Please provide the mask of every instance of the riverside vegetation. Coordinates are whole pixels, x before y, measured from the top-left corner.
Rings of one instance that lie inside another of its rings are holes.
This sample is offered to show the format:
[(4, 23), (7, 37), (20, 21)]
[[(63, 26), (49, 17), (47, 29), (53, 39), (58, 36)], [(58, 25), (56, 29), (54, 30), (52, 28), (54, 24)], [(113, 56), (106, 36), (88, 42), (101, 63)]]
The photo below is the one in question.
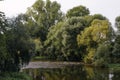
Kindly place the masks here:
[[(61, 5), (55, 1), (46, 0), (46, 1), (41, 0), (37, 0), (24, 14), (20, 14), (16, 17), (10, 18), (6, 18), (4, 12), (0, 12), (0, 74), (4, 73), (2, 72), (18, 72), (23, 65), (27, 65), (29, 63), (30, 59), (36, 57), (36, 56), (42, 58), (42, 57), (46, 58), (50, 60), (65, 61), (78, 61), (83, 62), (87, 64), (91, 64), (98, 67), (109, 67), (110, 64), (115, 64), (110, 66), (115, 66), (120, 67), (116, 65), (120, 63), (120, 16), (117, 16), (115, 20), (115, 27), (118, 29), (115, 32), (111, 24), (107, 18), (101, 14), (97, 14), (91, 15), (89, 9), (82, 5), (71, 8), (73, 9), (68, 10), (66, 14), (61, 11)], [(7, 76), (12, 78), (14, 73), (13, 73), (12, 73)], [(19, 79), (19, 75), (22, 76), (24, 75), (20, 74), (19, 72), (17, 76)], [(31, 79), (25, 78), (25, 80), (29, 80)], [(19, 80), (24, 80), (23, 78)], [(0, 78), (2, 77), (1, 75)], [(12, 80), (14, 79), (9, 79)]]

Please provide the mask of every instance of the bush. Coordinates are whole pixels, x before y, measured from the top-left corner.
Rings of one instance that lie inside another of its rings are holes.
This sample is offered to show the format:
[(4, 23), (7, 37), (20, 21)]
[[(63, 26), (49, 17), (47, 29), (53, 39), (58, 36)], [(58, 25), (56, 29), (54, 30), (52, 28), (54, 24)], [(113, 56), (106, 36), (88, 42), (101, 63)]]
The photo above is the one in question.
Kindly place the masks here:
[(26, 74), (25, 73), (21, 73), (13, 72), (15, 73), (11, 72), (13, 73), (9, 72), (3, 72), (5, 73), (0, 73), (0, 80), (32, 80), (32, 78)]
[(85, 56), (83, 60), (84, 60), (85, 63), (91, 64), (93, 61), (93, 57), (95, 53), (95, 49), (92, 48), (87, 50), (90, 52)]
[(97, 60), (93, 63), (95, 67), (108, 67), (108, 63), (102, 58), (101, 58)]
[(100, 46), (98, 47), (94, 56), (94, 60), (93, 64), (96, 66), (103, 67), (107, 67), (109, 62), (110, 49), (109, 51), (110, 47), (110, 45), (106, 44), (100, 44), (102, 45), (98, 45)]
[(85, 56), (83, 60), (85, 63), (90, 64), (93, 62), (91, 58), (89, 56)]

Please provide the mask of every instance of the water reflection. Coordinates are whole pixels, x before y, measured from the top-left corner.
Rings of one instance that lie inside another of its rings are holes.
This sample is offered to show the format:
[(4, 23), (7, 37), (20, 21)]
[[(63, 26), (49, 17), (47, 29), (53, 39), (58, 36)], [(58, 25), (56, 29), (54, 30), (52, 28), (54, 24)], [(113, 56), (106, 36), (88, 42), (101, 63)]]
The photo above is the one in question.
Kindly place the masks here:
[(114, 71), (113, 74), (112, 80), (120, 80), (120, 72), (116, 71)]
[(112, 71), (112, 74), (109, 70), (105, 69), (101, 69), (89, 67), (83, 66), (68, 66), (60, 68), (46, 69), (42, 68), (38, 69), (27, 69), (23, 70), (24, 72), (32, 76), (33, 78), (33, 80), (119, 80), (120, 78), (120, 72), (116, 72)]

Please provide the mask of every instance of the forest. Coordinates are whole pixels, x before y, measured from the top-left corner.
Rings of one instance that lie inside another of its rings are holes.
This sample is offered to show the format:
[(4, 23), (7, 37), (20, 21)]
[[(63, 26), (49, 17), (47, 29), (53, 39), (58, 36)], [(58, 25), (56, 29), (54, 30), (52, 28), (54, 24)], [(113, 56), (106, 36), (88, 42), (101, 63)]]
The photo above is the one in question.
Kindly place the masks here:
[[(120, 16), (116, 16), (115, 22), (115, 26), (112, 26), (110, 20), (109, 22), (108, 18), (101, 14), (97, 14), (91, 15), (89, 10), (90, 9), (82, 5), (76, 6), (64, 13), (61, 10), (61, 5), (55, 1), (45, 0), (47, 1), (41, 0), (37, 0), (32, 6), (27, 9), (26, 13), (22, 14), (20, 14), (16, 17), (8, 18), (5, 16), (4, 12), (0, 12), (0, 73), (3, 72), (18, 72), (22, 66), (27, 65), (31, 59), (35, 58), (36, 57), (45, 57), (46, 59), (58, 61), (74, 61), (83, 62), (86, 64), (91, 64), (97, 67), (108, 67), (109, 64), (119, 64), (120, 62)], [(113, 27), (118, 28), (116, 32)]]

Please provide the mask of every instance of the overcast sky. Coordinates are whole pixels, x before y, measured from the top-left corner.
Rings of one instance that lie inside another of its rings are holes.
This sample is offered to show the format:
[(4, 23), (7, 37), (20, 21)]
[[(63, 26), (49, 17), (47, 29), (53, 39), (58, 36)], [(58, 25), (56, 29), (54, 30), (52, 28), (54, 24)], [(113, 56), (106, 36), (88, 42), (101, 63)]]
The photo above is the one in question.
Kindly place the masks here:
[[(110, 21), (110, 23), (111, 21), (113, 25), (114, 23), (115, 17), (120, 15), (120, 0), (50, 0), (52, 1), (56, 1), (61, 4), (61, 10), (64, 12), (68, 11), (67, 10), (79, 5), (83, 5), (90, 9), (91, 14), (95, 14), (99, 13), (107, 17)], [(3, 0), (5, 1), (0, 1), (0, 11), (6, 12), (5, 13), (7, 17), (15, 16), (20, 13), (24, 13), (27, 9), (27, 7), (29, 7), (37, 0)]]

